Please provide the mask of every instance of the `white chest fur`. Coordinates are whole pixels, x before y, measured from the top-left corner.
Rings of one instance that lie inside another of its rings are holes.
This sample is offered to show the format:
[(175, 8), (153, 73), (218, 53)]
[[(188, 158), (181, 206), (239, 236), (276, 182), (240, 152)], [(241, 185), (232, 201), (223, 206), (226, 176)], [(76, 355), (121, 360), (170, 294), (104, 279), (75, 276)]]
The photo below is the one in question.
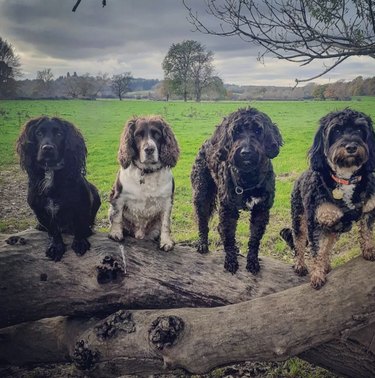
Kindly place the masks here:
[(343, 200), (346, 205), (349, 209), (354, 209), (355, 207), (352, 201), (352, 199), (354, 191), (356, 185), (354, 184), (351, 184), (347, 185), (341, 185), (340, 189), (343, 193)]
[(45, 207), (46, 211), (50, 213), (52, 218), (54, 218), (58, 212), (59, 210), (59, 205), (58, 205), (50, 198), (48, 198), (47, 205)]
[[(171, 171), (169, 168), (165, 167), (155, 172), (142, 175), (140, 170), (132, 164), (126, 169), (121, 168), (120, 176), (119, 177), (122, 187), (122, 192), (120, 196), (122, 196), (126, 207), (129, 213), (130, 217), (143, 218), (148, 218), (159, 213), (164, 206), (166, 201), (171, 201), (173, 186), (173, 179)], [(125, 209), (124, 216), (126, 217), (127, 212)]]

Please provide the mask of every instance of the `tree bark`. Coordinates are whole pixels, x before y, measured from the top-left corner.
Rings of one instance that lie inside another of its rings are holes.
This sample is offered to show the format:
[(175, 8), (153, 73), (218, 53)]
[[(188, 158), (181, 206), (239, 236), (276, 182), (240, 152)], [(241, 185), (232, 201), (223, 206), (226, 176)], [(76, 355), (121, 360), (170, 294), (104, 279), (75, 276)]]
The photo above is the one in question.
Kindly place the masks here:
[[(90, 237), (91, 249), (83, 256), (76, 256), (70, 248), (64, 255), (62, 261), (56, 263), (47, 258), (44, 253), (48, 243), (47, 233), (31, 230), (15, 235), (25, 239), (27, 244), (8, 245), (5, 241), (10, 235), (0, 235), (0, 301), (2, 308), (0, 315), (0, 328), (23, 322), (56, 316), (73, 316), (103, 314), (110, 314), (121, 308), (134, 309), (145, 309), (187, 307), (207, 307), (220, 306), (248, 300), (280, 291), (307, 281), (294, 275), (291, 267), (270, 258), (262, 257), (262, 272), (257, 276), (253, 276), (245, 270), (246, 259), (240, 257), (240, 271), (235, 275), (225, 272), (223, 268), (224, 254), (219, 252), (202, 255), (185, 246), (176, 246), (172, 252), (159, 251), (156, 244), (129, 238), (124, 244), (124, 253), (126, 264), (126, 273), (124, 273), (121, 245), (110, 240), (103, 234), (96, 234)], [(70, 245), (72, 238), (64, 236), (65, 242)]]
[[(103, 320), (60, 317), (22, 324), (0, 330), (0, 353), (3, 363), (19, 365), (32, 362), (38, 364), (75, 362), (75, 376), (116, 377), (122, 374), (137, 374), (144, 375), (169, 370), (182, 369), (194, 373), (206, 372), (217, 366), (243, 361), (281, 360), (296, 355), (347, 376), (364, 377), (373, 376), (375, 363), (375, 300), (374, 263), (357, 258), (330, 273), (328, 283), (318, 292), (293, 274), (289, 266), (263, 257), (261, 275), (254, 277), (244, 271), (245, 259), (241, 265), (240, 272), (233, 276), (222, 272), (223, 255), (216, 253), (200, 256), (187, 247), (176, 247), (174, 252), (160, 252), (150, 243), (128, 240), (125, 245), (126, 274), (118, 270), (115, 280), (100, 285), (97, 281), (97, 274), (106, 263), (96, 267), (105, 254), (121, 255), (117, 244), (107, 240), (102, 234), (91, 238), (92, 250), (82, 257), (77, 257), (69, 250), (61, 262), (55, 263), (44, 258), (45, 234), (34, 231), (19, 234), (27, 239), (27, 244), (21, 247), (4, 245), (4, 235), (0, 237), (0, 273), (2, 277), (0, 300), (2, 304), (1, 320), (3, 325), (55, 315), (98, 314), (125, 308)], [(185, 306), (222, 306), (214, 308), (169, 308)], [(142, 307), (150, 310), (135, 310)]]

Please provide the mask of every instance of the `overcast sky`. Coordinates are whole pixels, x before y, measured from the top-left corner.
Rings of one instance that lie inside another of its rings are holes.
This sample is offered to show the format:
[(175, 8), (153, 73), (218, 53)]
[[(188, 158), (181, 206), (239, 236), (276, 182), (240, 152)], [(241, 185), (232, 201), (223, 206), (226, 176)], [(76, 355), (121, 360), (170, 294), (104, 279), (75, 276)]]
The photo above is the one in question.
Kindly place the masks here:
[[(129, 71), (135, 77), (163, 79), (161, 64), (171, 45), (185, 40), (192, 39), (200, 42), (215, 54), (214, 64), (218, 75), (227, 83), (247, 85), (282, 85), (293, 86), (295, 77), (302, 78), (310, 77), (322, 71), (322, 63), (316, 63), (303, 69), (295, 64), (284, 62), (268, 56), (263, 65), (256, 60), (260, 48), (241, 41), (238, 37), (225, 38), (206, 35), (194, 31), (187, 19), (188, 14), (181, 0), (107, 0), (107, 7), (101, 8), (101, 0), (83, 0), (75, 13), (71, 11), (77, 0), (0, 0), (0, 36), (12, 44), (21, 59), (23, 78), (36, 78), (36, 71), (51, 67), (55, 77), (76, 71), (78, 75), (86, 73), (95, 74), (99, 72), (106, 72), (110, 75)], [(375, 76), (375, 60), (370, 58), (352, 58), (338, 67), (324, 78), (316, 81), (321, 83), (343, 79), (350, 80), (359, 75), (366, 77)], [(197, 10), (203, 0), (190, 0), (190, 4), (195, 5)]]

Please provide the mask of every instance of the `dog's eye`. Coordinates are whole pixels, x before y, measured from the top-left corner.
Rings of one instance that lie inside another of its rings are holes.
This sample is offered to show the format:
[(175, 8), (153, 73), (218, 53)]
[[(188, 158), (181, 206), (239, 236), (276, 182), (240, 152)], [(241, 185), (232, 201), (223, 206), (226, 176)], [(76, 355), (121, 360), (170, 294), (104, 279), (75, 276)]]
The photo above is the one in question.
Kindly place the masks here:
[(262, 134), (263, 131), (262, 127), (258, 126), (255, 126), (254, 128), (254, 132), (257, 136), (258, 135)]
[(241, 125), (242, 126), (237, 126), (234, 131), (234, 135), (237, 136), (239, 136), (242, 132), (243, 134), (243, 126)]
[(153, 139), (155, 140), (159, 140), (161, 139), (161, 135), (159, 131), (155, 130), (154, 129), (151, 133)]
[(338, 136), (342, 134), (343, 133), (342, 129), (338, 128), (335, 128), (333, 132), (334, 132), (334, 134)]
[(133, 135), (137, 138), (143, 138), (144, 136), (144, 131), (142, 130), (140, 130), (138, 131)]
[(43, 135), (43, 133), (39, 130), (37, 131), (36, 131), (35, 135), (38, 137), (42, 137)]
[(363, 136), (363, 130), (358, 129), (354, 129), (353, 132), (353, 134), (361, 136)]

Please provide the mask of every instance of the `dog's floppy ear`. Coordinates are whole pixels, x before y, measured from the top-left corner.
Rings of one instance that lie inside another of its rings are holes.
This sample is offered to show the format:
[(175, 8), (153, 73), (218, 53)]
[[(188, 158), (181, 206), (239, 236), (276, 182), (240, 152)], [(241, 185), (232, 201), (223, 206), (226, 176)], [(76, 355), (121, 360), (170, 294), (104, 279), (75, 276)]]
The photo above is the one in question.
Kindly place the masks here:
[(35, 137), (34, 133), (37, 126), (43, 121), (47, 119), (46, 117), (39, 117), (37, 118), (31, 119), (25, 123), (22, 129), (18, 139), (16, 143), (16, 150), (20, 158), (20, 164), (21, 168), (29, 173), (35, 168), (34, 160), (36, 159), (37, 150), (37, 146), (35, 141)]
[(64, 133), (64, 165), (69, 176), (74, 177), (86, 174), (86, 162), (87, 150), (84, 139), (80, 131), (73, 124), (66, 120), (56, 117), (50, 119), (62, 125)]
[(324, 152), (324, 137), (325, 123), (323, 117), (319, 128), (315, 135), (313, 143), (308, 153), (312, 170), (319, 171), (324, 171), (327, 167), (326, 158)]
[(120, 140), (120, 144), (118, 152), (118, 160), (121, 166), (126, 169), (136, 157), (136, 151), (134, 143), (134, 131), (137, 119), (135, 116), (134, 118), (128, 120), (121, 135)]
[(229, 153), (232, 147), (234, 138), (233, 137), (234, 132), (235, 132), (234, 128), (234, 124), (230, 117), (224, 117), (220, 125), (216, 127), (211, 143), (216, 146), (215, 151), (216, 159), (219, 163), (219, 161), (225, 161), (228, 159)]
[(264, 141), (265, 145), (265, 152), (267, 157), (271, 159), (275, 158), (279, 153), (280, 149), (284, 142), (283, 141), (282, 136), (276, 124), (270, 122), (266, 124), (265, 133), (265, 137)]
[(160, 117), (158, 120), (162, 125), (163, 141), (160, 148), (160, 160), (163, 164), (167, 166), (174, 167), (176, 164), (179, 157), (180, 150), (177, 141), (173, 132), (170, 126), (165, 120)]

